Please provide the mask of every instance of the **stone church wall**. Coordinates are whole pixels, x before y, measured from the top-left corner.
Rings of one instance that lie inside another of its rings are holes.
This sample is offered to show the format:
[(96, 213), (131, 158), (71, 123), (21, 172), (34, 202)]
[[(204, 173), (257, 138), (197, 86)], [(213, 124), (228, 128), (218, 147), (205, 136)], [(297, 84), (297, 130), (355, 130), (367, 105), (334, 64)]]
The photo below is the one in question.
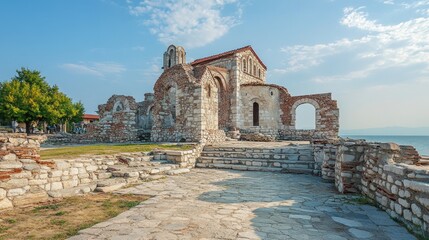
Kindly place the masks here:
[[(262, 85), (258, 85), (256, 86), (242, 86), (241, 89), (241, 115), (240, 113), (242, 119), (240, 128), (247, 129), (251, 129), (257, 132), (262, 129), (281, 129), (281, 123), (280, 119), (281, 111), (279, 101), (279, 93), (278, 89), (270, 86)], [(257, 103), (259, 107), (259, 126), (253, 126), (253, 103)]]
[(133, 97), (120, 95), (114, 95), (108, 99), (106, 104), (99, 105), (98, 110), (100, 117), (100, 121), (89, 128), (86, 138), (94, 138), (101, 142), (122, 142), (138, 140), (137, 133), (136, 116), (137, 108), (137, 104)]
[(157, 142), (176, 142), (180, 141), (197, 142), (201, 139), (202, 129), (201, 131), (203, 110), (202, 107), (202, 94), (201, 85), (198, 84), (189, 72), (192, 71), (192, 67), (188, 65), (177, 65), (163, 73), (154, 86), (155, 98), (156, 103), (153, 110), (154, 120), (154, 125), (152, 129), (152, 133), (151, 140)]

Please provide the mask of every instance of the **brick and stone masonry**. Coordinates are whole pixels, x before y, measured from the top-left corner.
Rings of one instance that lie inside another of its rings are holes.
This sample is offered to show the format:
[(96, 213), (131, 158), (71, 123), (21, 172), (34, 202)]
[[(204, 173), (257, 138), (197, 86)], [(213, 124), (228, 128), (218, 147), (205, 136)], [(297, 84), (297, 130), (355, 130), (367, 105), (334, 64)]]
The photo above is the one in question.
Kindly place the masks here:
[[(233, 137), (241, 135), (229, 133), (238, 131), (243, 136), (243, 140), (256, 140), (260, 139), (275, 140), (293, 140), (334, 139), (338, 137), (339, 125), (339, 110), (336, 102), (329, 93), (298, 96), (292, 96), (285, 87), (266, 83), (266, 74), (267, 68), (251, 46), (244, 47), (196, 60), (190, 63), (186, 63), (186, 53), (183, 47), (171, 45), (163, 55), (164, 59), (163, 72), (154, 85), (154, 93), (147, 93), (143, 102), (137, 103), (132, 96), (114, 95), (105, 104), (99, 105), (100, 122), (89, 126), (87, 135), (77, 137), (77, 141), (89, 141), (93, 140), (105, 142), (143, 141), (166, 142), (197, 142), (212, 143), (224, 141), (226, 136)], [(315, 107), (316, 125), (314, 130), (302, 130), (296, 129), (296, 109), (302, 104), (310, 104)]]

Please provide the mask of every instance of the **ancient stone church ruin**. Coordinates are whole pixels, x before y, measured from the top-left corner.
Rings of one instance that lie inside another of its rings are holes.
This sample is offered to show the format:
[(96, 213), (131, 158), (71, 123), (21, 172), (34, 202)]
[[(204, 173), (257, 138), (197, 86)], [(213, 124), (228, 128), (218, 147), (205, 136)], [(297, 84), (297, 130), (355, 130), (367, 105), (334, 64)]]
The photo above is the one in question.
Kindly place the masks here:
[[(163, 55), (163, 72), (154, 85), (154, 94), (146, 93), (144, 101), (137, 103), (133, 97), (115, 95), (110, 98), (107, 103), (99, 106), (100, 123), (90, 128), (90, 134), (102, 141), (150, 140), (156, 142), (217, 142), (225, 140), (226, 136), (235, 137), (230, 133), (252, 134), (257, 133), (277, 140), (308, 140), (313, 138), (324, 139), (337, 137), (339, 128), (339, 112), (336, 101), (332, 99), (330, 93), (299, 96), (292, 96), (285, 87), (266, 83), (266, 76), (267, 68), (251, 46), (245, 47), (196, 60), (190, 63), (186, 63), (186, 53), (183, 47), (171, 45)], [(297, 130), (295, 126), (296, 110), (298, 106), (307, 103), (313, 105), (316, 112), (316, 126), (314, 130)]]

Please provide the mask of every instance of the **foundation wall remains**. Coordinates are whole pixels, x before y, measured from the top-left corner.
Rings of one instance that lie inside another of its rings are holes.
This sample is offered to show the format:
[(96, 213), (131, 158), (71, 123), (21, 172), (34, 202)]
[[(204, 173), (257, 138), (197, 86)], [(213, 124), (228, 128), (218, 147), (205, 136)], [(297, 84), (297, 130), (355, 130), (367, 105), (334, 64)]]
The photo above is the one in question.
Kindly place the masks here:
[[(0, 210), (28, 205), (40, 202), (46, 202), (56, 198), (72, 196), (93, 191), (106, 181), (115, 180), (115, 184), (121, 187), (139, 180), (139, 172), (134, 177), (135, 172), (127, 173), (123, 176), (113, 176), (116, 179), (110, 179), (114, 173), (110, 168), (118, 168), (127, 167), (126, 162), (139, 159), (148, 158), (147, 153), (142, 152), (84, 157), (79, 157), (75, 159), (66, 159), (44, 160), (40, 160), (40, 143), (43, 139), (39, 137), (27, 136), (24, 134), (0, 134)], [(176, 173), (180, 173), (195, 165), (195, 160), (201, 150), (202, 147), (197, 145), (194, 149), (186, 151), (156, 151), (155, 158), (167, 160), (180, 165), (181, 169), (175, 169)], [(108, 185), (101, 187), (110, 187)]]
[(360, 193), (375, 201), (376, 204), (390, 214), (392, 218), (399, 220), (409, 227), (426, 235), (429, 235), (429, 167), (419, 165), (420, 156), (414, 148), (409, 146), (399, 146), (393, 143), (380, 143), (370, 144), (363, 142), (345, 142), (339, 146), (337, 156), (335, 168), (335, 176), (336, 186), (339, 192), (344, 193)]

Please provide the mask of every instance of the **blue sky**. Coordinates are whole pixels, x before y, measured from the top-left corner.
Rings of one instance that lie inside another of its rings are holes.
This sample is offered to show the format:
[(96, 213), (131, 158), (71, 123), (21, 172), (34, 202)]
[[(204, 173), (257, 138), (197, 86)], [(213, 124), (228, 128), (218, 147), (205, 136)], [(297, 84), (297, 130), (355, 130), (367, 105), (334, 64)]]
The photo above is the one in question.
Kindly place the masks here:
[[(60, 89), (76, 101), (81, 100), (89, 113), (96, 111), (98, 104), (105, 103), (112, 94), (133, 95), (137, 101), (143, 100), (144, 92), (152, 92), (153, 84), (161, 73), (162, 55), (169, 43), (185, 46), (188, 61), (251, 44), (268, 68), (267, 82), (286, 86), (292, 95), (331, 92), (339, 104), (342, 129), (351, 129), (393, 126), (414, 127), (428, 127), (429, 121), (429, 0), (381, 0), (363, 1), (331, 0), (269, 0), (265, 1), (249, 0), (90, 0), (57, 1), (51, 0), (15, 0), (0, 2), (0, 81), (9, 80), (21, 66), (40, 70), (49, 83), (58, 85)], [(308, 116), (308, 109), (303, 108), (303, 117)], [(301, 121), (305, 124), (311, 123), (308, 118)]]

